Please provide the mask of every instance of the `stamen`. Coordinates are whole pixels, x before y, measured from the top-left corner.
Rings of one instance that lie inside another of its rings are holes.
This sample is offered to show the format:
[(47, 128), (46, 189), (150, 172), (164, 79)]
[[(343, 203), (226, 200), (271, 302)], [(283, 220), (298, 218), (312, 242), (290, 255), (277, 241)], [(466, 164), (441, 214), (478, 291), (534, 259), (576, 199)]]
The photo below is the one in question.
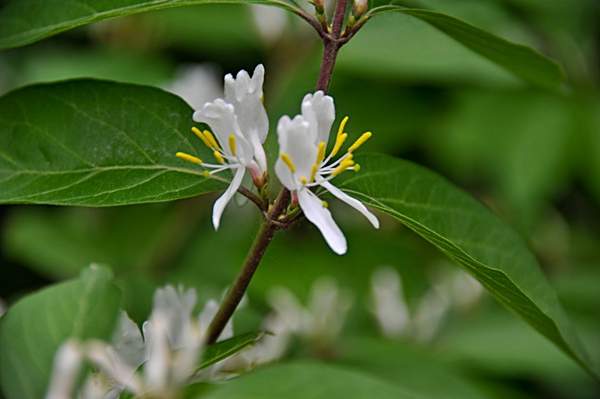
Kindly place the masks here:
[(357, 149), (364, 144), (367, 140), (371, 138), (372, 134), (371, 132), (365, 132), (356, 140), (352, 146), (348, 148), (347, 153), (351, 153)]
[(306, 177), (302, 176), (300, 179), (300, 181), (302, 185), (306, 185), (308, 182)]
[(355, 162), (351, 159), (345, 159), (337, 168), (332, 171), (331, 175), (335, 177), (336, 176), (340, 174), (349, 168), (355, 165)]
[(209, 178), (211, 175), (209, 171), (205, 170), (202, 172), (202, 176), (206, 178)]
[(317, 155), (316, 164), (319, 165), (321, 164), (325, 157), (326, 143), (323, 141), (321, 141), (318, 145), (318, 151)]
[(329, 206), (328, 202), (324, 201), (322, 201), (322, 206), (325, 208), (329, 208)]
[(175, 156), (185, 161), (198, 165), (200, 165), (204, 162), (199, 158), (194, 156), (183, 152), (177, 152)]
[(359, 172), (361, 168), (360, 164), (355, 164), (353, 167), (353, 171), (355, 172)]
[(229, 144), (230, 150), (233, 156), (236, 156), (236, 139), (234, 134), (232, 132), (229, 137)]
[(212, 145), (209, 147), (215, 150), (219, 150), (221, 148), (220, 147), (213, 134), (208, 130), (204, 130), (203, 133), (203, 134), (209, 142)]
[(319, 168), (317, 164), (313, 164), (311, 171), (310, 181), (313, 182), (315, 180), (316, 176), (317, 173)]
[(202, 140), (202, 141), (207, 147), (212, 148), (211, 144), (207, 139), (203, 133), (202, 131), (195, 127), (192, 127), (191, 131), (200, 139)]
[(295, 165), (294, 164), (289, 155), (290, 154), (285, 153), (281, 153), (280, 155), (280, 159), (285, 163), (292, 173), (295, 173), (296, 169)]
[(345, 127), (349, 119), (349, 116), (345, 116), (342, 120), (338, 129), (337, 136), (337, 137), (341, 136), (344, 132)]
[(218, 162), (221, 164), (224, 164), (225, 162), (225, 160), (220, 152), (215, 150), (213, 153), (213, 155), (217, 161)]
[(337, 136), (335, 144), (329, 157), (334, 157), (339, 151), (348, 137), (348, 133), (344, 133), (342, 134)]

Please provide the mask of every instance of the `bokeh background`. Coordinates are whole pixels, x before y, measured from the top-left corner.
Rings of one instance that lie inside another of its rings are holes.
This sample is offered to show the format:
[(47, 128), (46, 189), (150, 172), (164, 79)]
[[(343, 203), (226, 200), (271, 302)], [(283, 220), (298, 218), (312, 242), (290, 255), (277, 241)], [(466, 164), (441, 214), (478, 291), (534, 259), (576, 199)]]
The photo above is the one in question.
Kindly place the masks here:
[[(600, 360), (600, 4), (596, 0), (429, 0), (420, 2), (512, 40), (534, 47), (562, 64), (569, 81), (561, 91), (551, 92), (532, 88), (418, 20), (398, 14), (374, 18), (340, 54), (331, 90), (339, 117), (350, 115), (349, 131), (355, 135), (369, 129), (376, 134), (365, 148), (408, 159), (433, 169), (484, 202), (527, 239), (593, 355)], [(511, 313), (499, 306), (432, 247), (383, 214), (382, 230), (374, 232), (362, 218), (332, 203), (333, 212), (349, 238), (349, 253), (341, 258), (330, 251), (312, 225), (300, 225), (275, 239), (251, 286), (247, 303), (235, 318), (237, 332), (256, 330), (270, 307), (269, 295), (275, 287), (286, 287), (302, 302), (310, 301), (316, 281), (331, 280), (353, 301), (341, 332), (332, 339), (312, 339), (291, 349), (287, 356), (318, 357), (366, 370), (408, 387), (442, 398), (599, 398), (600, 389), (570, 360)], [(265, 101), (273, 127), (280, 115), (299, 113), (300, 99), (315, 86), (322, 49), (316, 35), (298, 18), (267, 7), (220, 5), (175, 9), (107, 21), (54, 37), (37, 44), (0, 54), (0, 93), (37, 82), (89, 77), (158, 86), (184, 97), (194, 108), (221, 95), (223, 74), (266, 64)], [(240, 201), (226, 211), (221, 231), (214, 232), (210, 222), (211, 196), (164, 204), (99, 209), (13, 206), (0, 207), (1, 247), (0, 299), (7, 305), (35, 289), (76, 275), (92, 262), (110, 265), (126, 295), (125, 306), (134, 319), (143, 321), (150, 310), (153, 289), (167, 282), (196, 287), (201, 298), (219, 298), (238, 270), (260, 221), (254, 209)], [(373, 287), (383, 280), (398, 281), (405, 299), (411, 327), (384, 329), (373, 311)]]

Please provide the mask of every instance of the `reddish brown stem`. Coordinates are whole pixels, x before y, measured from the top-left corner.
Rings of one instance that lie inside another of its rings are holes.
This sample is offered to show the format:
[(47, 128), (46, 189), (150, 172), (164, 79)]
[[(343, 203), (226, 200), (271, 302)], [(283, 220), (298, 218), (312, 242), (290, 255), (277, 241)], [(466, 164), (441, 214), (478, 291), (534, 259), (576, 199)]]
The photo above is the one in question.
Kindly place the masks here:
[[(249, 252), (243, 266), (220, 306), (208, 329), (205, 341), (207, 345), (215, 343), (221, 334), (243, 297), (262, 259), (267, 248), (278, 229), (282, 227), (280, 217), (284, 215), (290, 200), (290, 192), (286, 189), (282, 189), (266, 216), (266, 220), (261, 227)], [(331, 34), (326, 34), (315, 25), (312, 18), (308, 18), (304, 15), (300, 15), (311, 23), (319, 32), (324, 42), (324, 53), (316, 89), (327, 92), (330, 84), (337, 55), (339, 49), (345, 42), (341, 38), (347, 4), (347, 0), (338, 0), (336, 6), (332, 24)], [(240, 192), (261, 207), (260, 201), (255, 195), (247, 190)]]

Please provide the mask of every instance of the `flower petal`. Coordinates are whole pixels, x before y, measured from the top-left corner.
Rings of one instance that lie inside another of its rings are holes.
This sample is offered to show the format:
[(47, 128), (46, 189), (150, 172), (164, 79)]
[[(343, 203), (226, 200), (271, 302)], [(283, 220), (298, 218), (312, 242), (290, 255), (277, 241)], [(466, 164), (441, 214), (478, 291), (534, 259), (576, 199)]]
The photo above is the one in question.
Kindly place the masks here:
[(300, 189), (298, 193), (299, 204), (307, 219), (317, 226), (328, 244), (334, 252), (340, 255), (347, 251), (347, 243), (345, 237), (333, 219), (329, 210), (323, 206), (322, 201), (313, 193), (307, 189)]
[(125, 311), (121, 311), (116, 331), (114, 333), (112, 339), (112, 344), (116, 350), (127, 364), (136, 369), (145, 361), (145, 344), (140, 330), (136, 323), (131, 320)]
[(237, 149), (237, 157), (245, 164), (249, 163), (253, 157), (253, 150), (248, 140), (242, 135), (235, 112), (234, 106), (221, 99), (216, 100), (206, 104), (199, 110), (193, 114), (194, 121), (208, 124), (215, 134), (218, 141), (222, 149), (226, 155), (231, 156), (232, 153), (229, 147), (229, 138), (231, 134), (235, 134)]
[(79, 345), (75, 342), (70, 340), (62, 344), (57, 351), (54, 359), (53, 368), (46, 399), (70, 399), (80, 371), (82, 355)]
[(229, 186), (225, 192), (215, 203), (213, 207), (213, 212), (212, 219), (215, 230), (218, 230), (220, 224), (220, 220), (223, 212), (226, 206), (237, 191), (241, 184), (245, 171), (245, 167), (239, 167), (236, 171), (232, 180)]
[(352, 197), (345, 193), (341, 190), (330, 183), (326, 181), (319, 184), (329, 191), (333, 195), (337, 198), (346, 203), (364, 215), (377, 230), (379, 227), (379, 221), (377, 217), (367, 209), (365, 205), (358, 200)]
[(331, 128), (335, 118), (335, 108), (333, 98), (324, 94), (322, 91), (318, 91), (313, 94), (307, 94), (304, 98), (301, 105), (302, 111), (302, 115), (309, 123), (311, 127), (311, 135), (312, 139), (317, 146), (319, 142), (323, 142), (327, 143), (330, 134)]
[[(260, 63), (255, 69), (252, 77), (249, 76), (247, 72), (243, 70), (238, 73), (235, 79), (230, 73), (225, 78), (225, 101), (234, 106), (236, 116), (242, 133), (246, 139), (256, 147), (256, 143), (261, 144), (265, 141), (268, 131), (269, 123), (267, 114), (262, 101), (263, 94), (264, 68)], [(266, 171), (266, 163), (257, 157), (257, 161), (262, 168)]]
[(316, 160), (318, 150), (317, 145), (309, 139), (310, 125), (302, 116), (298, 115), (292, 120), (286, 116), (282, 117), (279, 121), (277, 129), (279, 142), (280, 152), (288, 155), (294, 164), (295, 172), (292, 174), (287, 166), (278, 158), (280, 166), (276, 166), (276, 172), (281, 181), (288, 189), (293, 190), (300, 187), (299, 179), (303, 177), (308, 179), (311, 175), (311, 169)]

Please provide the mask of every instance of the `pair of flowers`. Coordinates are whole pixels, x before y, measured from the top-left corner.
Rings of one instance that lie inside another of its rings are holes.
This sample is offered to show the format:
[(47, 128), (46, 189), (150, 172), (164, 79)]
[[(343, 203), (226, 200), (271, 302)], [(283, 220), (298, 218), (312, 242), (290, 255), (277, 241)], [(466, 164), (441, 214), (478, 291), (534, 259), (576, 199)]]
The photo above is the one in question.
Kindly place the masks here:
[[(379, 227), (378, 219), (359, 201), (349, 196), (329, 181), (348, 169), (358, 171), (360, 167), (353, 159), (353, 153), (372, 136), (370, 132), (364, 133), (340, 156), (336, 159), (348, 137), (344, 131), (348, 118), (344, 118), (340, 124), (331, 152), (326, 156), (327, 145), (335, 117), (334, 99), (318, 91), (306, 95), (302, 101), (300, 114), (292, 118), (284, 116), (278, 121), (277, 130), (280, 152), (275, 167), (275, 172), (280, 181), (292, 194), (293, 201), (298, 204), (308, 220), (316, 225), (333, 251), (343, 255), (347, 249), (346, 239), (334, 220), (326, 205), (311, 189), (321, 187), (363, 214), (375, 228)], [(261, 187), (264, 183), (267, 171), (267, 158), (263, 147), (269, 128), (269, 122), (263, 103), (264, 66), (258, 65), (251, 76), (244, 70), (240, 71), (235, 78), (230, 74), (225, 76), (225, 97), (206, 104), (192, 116), (194, 121), (207, 124), (213, 131), (192, 128), (193, 133), (212, 151), (217, 163), (207, 163), (193, 155), (178, 152), (177, 157), (204, 167), (208, 176), (227, 170), (232, 170), (233, 177), (227, 190), (215, 203), (213, 209), (213, 225), (218, 229), (223, 211), (242, 184), (245, 173), (249, 172), (256, 186)]]

